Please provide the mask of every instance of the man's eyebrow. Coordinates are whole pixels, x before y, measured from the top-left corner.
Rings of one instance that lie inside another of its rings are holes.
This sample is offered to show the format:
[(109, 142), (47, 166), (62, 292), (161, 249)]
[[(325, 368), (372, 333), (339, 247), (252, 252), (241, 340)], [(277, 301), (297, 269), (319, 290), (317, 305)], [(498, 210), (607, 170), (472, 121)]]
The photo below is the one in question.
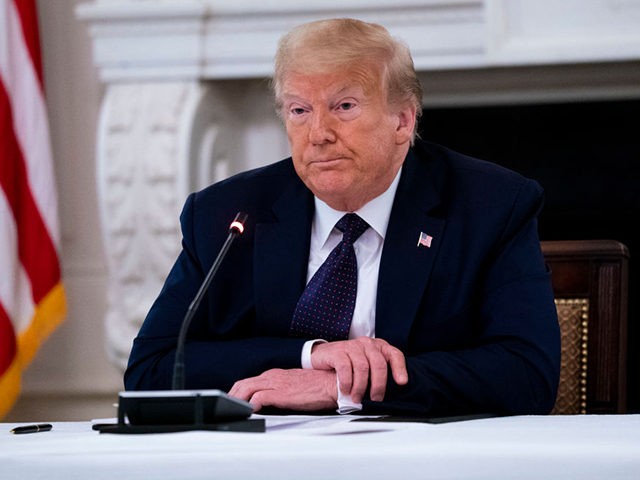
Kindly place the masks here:
[(295, 100), (304, 102), (305, 100), (301, 96), (294, 94), (284, 92), (282, 95), (282, 99), (285, 100), (292, 101), (290, 100)]
[[(336, 91), (329, 95), (329, 97), (333, 97), (346, 94), (355, 93), (361, 93), (365, 90), (360, 85), (356, 84), (352, 84), (340, 88)], [(300, 95), (293, 93), (283, 92), (281, 96), (283, 100), (287, 100), (290, 101), (295, 100), (303, 102), (306, 102), (305, 98)]]
[(333, 96), (341, 95), (347, 93), (351, 93), (354, 89), (358, 92), (362, 92), (365, 90), (358, 84), (350, 84), (352, 85), (347, 85), (341, 88), (333, 94), (335, 95)]

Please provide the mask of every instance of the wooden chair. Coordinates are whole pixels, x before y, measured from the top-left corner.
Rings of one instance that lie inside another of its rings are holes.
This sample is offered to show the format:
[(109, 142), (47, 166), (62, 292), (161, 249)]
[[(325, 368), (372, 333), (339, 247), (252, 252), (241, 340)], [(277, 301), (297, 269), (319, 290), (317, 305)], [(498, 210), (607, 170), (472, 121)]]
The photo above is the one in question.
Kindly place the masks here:
[(629, 250), (624, 244), (614, 240), (541, 241), (543, 254), (551, 271), (555, 299), (562, 334), (562, 359), (559, 389), (553, 414), (581, 414), (625, 413), (627, 408), (627, 338), (628, 274)]

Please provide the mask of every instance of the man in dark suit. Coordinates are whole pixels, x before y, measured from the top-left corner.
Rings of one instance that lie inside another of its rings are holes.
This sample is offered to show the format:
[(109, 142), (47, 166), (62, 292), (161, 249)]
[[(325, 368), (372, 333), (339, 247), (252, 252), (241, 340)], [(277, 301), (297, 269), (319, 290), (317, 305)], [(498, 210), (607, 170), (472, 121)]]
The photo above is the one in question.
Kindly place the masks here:
[[(184, 247), (135, 340), (125, 376), (126, 389), (170, 389), (176, 339), (183, 316), (226, 237), (229, 224), (239, 210), (249, 214), (245, 233), (234, 243), (193, 320), (186, 345), (186, 388), (218, 388), (252, 403), (258, 412), (265, 407), (290, 410), (445, 415), (481, 412), (504, 414), (547, 414), (554, 404), (559, 374), (559, 330), (549, 275), (540, 248), (536, 221), (544, 199), (540, 185), (507, 169), (416, 139), (416, 122), (421, 113), (422, 93), (408, 49), (380, 26), (347, 19), (306, 23), (287, 34), (279, 43), (273, 84), (277, 107), (287, 131), (293, 157), (231, 178), (188, 196), (181, 218)], [(336, 282), (333, 268), (341, 272), (340, 285), (327, 302), (339, 304), (337, 315), (314, 307), (326, 300), (327, 282)]]

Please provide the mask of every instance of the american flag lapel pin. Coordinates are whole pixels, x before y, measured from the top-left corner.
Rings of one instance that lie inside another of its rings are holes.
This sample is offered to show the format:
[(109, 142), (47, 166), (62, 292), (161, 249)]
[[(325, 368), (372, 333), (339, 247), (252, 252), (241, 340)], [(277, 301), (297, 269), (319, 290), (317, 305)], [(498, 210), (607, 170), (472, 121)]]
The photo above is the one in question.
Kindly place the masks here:
[(420, 232), (419, 238), (418, 240), (417, 247), (424, 246), (422, 247), (430, 248), (433, 237), (423, 232)]

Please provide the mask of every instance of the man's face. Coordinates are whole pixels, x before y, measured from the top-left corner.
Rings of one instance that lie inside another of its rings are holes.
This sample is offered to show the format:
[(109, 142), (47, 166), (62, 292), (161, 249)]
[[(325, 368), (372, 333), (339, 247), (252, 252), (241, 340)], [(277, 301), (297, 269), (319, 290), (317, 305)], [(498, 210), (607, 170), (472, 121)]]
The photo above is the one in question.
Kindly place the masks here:
[(410, 106), (394, 108), (387, 105), (386, 96), (380, 84), (364, 88), (370, 84), (360, 72), (347, 72), (305, 75), (291, 72), (285, 79), (282, 90), (282, 114), (287, 132), (296, 172), (309, 189), (319, 198), (335, 209), (343, 211), (354, 211), (382, 193), (389, 187), (406, 156), (415, 122), (415, 109)]

